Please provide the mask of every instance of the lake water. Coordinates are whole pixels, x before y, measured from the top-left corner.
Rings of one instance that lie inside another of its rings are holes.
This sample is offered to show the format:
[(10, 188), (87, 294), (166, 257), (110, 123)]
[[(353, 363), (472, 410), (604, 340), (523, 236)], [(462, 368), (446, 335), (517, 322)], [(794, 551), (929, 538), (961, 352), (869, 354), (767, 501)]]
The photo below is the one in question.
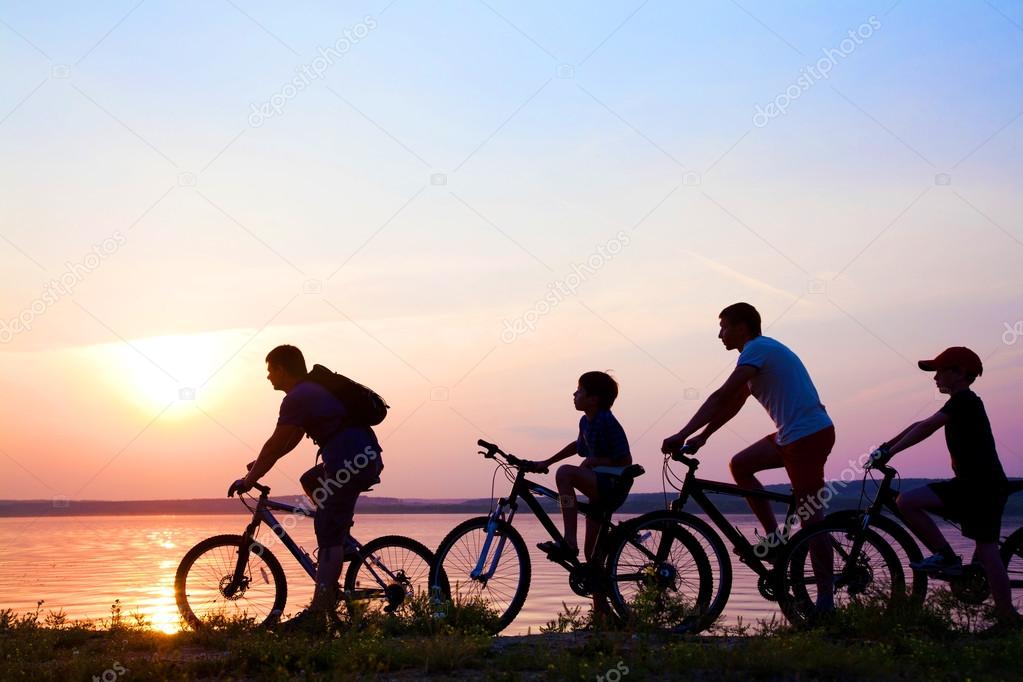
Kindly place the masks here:
[[(249, 517), (240, 515), (46, 517), (0, 518), (0, 607), (30, 612), (39, 600), (44, 600), (43, 611), (63, 609), (70, 618), (109, 618), (111, 604), (118, 598), (125, 616), (139, 611), (157, 628), (170, 633), (180, 629), (173, 589), (174, 574), (183, 555), (197, 542), (215, 534), (240, 534)], [(589, 606), (589, 602), (572, 593), (567, 583), (567, 572), (546, 560), (534, 544), (548, 537), (533, 516), (519, 515), (514, 526), (522, 533), (531, 551), (533, 577), (526, 605), (505, 635), (535, 631), (562, 609), (562, 604)], [(400, 534), (413, 537), (433, 549), (463, 517), (451, 514), (427, 514), (417, 515), (369, 514), (357, 516), (353, 534), (363, 542), (384, 534)], [(780, 614), (774, 603), (766, 601), (757, 593), (755, 573), (733, 560), (734, 582), (723, 621), (732, 624), (740, 617), (747, 622)], [(311, 581), (269, 530), (264, 527), (260, 536), (283, 564), (288, 577), (287, 613), (300, 610), (311, 597)], [(291, 533), (309, 552), (316, 546), (311, 522), (302, 519)], [(730, 521), (748, 535), (756, 524), (752, 515), (731, 515)], [(954, 533), (948, 533), (949, 540), (968, 558), (973, 546)]]

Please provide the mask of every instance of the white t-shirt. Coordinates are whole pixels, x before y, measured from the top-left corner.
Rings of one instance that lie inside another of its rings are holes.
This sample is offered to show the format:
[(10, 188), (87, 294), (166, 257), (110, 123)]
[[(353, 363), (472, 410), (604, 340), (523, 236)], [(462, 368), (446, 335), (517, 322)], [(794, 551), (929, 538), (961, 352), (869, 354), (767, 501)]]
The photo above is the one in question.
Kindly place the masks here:
[(745, 343), (736, 366), (747, 365), (759, 370), (748, 383), (751, 394), (765, 407), (779, 431), (775, 441), (780, 445), (785, 445), (833, 425), (803, 363), (788, 347), (769, 337), (760, 336)]

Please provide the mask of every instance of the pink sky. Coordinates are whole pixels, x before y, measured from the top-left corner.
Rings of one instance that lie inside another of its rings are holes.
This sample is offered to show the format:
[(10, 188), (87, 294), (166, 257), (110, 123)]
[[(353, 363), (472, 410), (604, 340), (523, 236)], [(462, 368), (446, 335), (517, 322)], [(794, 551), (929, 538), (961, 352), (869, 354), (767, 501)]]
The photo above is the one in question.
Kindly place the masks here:
[[(715, 339), (720, 308), (744, 299), (761, 309), (768, 332), (801, 355), (837, 425), (838, 442), (826, 473), (838, 477), (848, 461), (941, 406), (930, 379), (914, 363), (950, 345), (970, 345), (988, 367), (975, 387), (986, 403), (1007, 473), (1023, 477), (1023, 428), (1018, 417), (1023, 387), (1023, 191), (1023, 69), (1019, 28), (989, 8), (893, 6), (863, 43), (765, 125), (752, 118), (756, 107), (787, 93), (804, 68), (872, 15), (858, 6), (807, 9), (765, 4), (757, 21), (731, 5), (594, 6), (508, 5), (506, 22), (481, 6), (469, 13), (446, 6), (262, 7), (257, 25), (226, 3), (197, 18), (183, 7), (146, 3), (128, 18), (114, 6), (58, 15), (30, 5), (8, 11), (0, 107), (0, 273), (0, 379), (7, 400), (0, 414), (0, 499), (147, 499), (221, 496), (272, 431), (281, 397), (265, 379), (264, 355), (278, 343), (296, 343), (308, 357), (375, 387), (394, 407), (381, 429), (386, 466), (379, 496), (444, 498), (489, 496), (492, 467), (474, 453), (483, 436), (524, 457), (546, 457), (576, 436), (571, 394), (582, 371), (612, 369), (622, 385), (616, 411), (647, 474), (634, 490), (661, 490), (659, 441), (679, 428), (723, 377), (736, 360)], [(253, 125), (250, 107), (273, 98), (327, 45), (370, 13), (374, 29), (320, 79), (282, 104), (281, 113)], [(754, 402), (704, 450), (703, 475), (727, 479), (728, 456), (772, 430), (763, 410)], [(897, 459), (903, 477), (950, 475), (944, 443), (939, 435)], [(277, 492), (290, 494), (315, 453), (307, 440), (266, 478)], [(516, 320), (529, 320), (529, 332), (509, 339)]]

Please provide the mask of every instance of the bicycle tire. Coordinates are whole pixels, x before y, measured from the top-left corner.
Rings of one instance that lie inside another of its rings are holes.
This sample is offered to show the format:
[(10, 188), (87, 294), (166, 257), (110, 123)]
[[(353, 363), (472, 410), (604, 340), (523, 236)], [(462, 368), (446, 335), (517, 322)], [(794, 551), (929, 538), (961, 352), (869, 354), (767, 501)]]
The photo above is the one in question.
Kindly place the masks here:
[[(710, 560), (700, 543), (687, 528), (672, 517), (646, 515), (622, 524), (609, 540), (610, 549), (606, 564), (610, 601), (617, 615), (625, 622), (642, 621), (642, 625), (654, 625), (659, 629), (677, 633), (694, 633), (706, 628), (716, 617), (708, 619), (714, 587)], [(623, 586), (633, 586), (637, 588), (623, 593)], [(622, 558), (631, 546), (632, 556)], [(666, 537), (669, 543), (668, 549), (662, 545)], [(660, 533), (657, 538), (648, 543), (655, 533)], [(673, 591), (675, 595), (663, 596)], [(677, 542), (679, 552), (674, 551)]]
[[(208, 538), (198, 543), (187, 552), (178, 566), (175, 576), (175, 600), (183, 620), (194, 630), (207, 629), (238, 618), (251, 618), (256, 625), (262, 627), (271, 626), (281, 618), (287, 599), (287, 585), (284, 571), (276, 557), (262, 544), (239, 535), (220, 535)], [(233, 597), (224, 596), (223, 589), (232, 579), (238, 556), (243, 547), (248, 551), (247, 574), (249, 583)], [(252, 593), (253, 585), (259, 585), (259, 580), (268, 587)], [(257, 572), (259, 578), (253, 582), (253, 575)]]
[(349, 561), (344, 580), (344, 592), (355, 601), (365, 604), (368, 611), (393, 613), (409, 605), (410, 601), (419, 597), (428, 598), (430, 591), (430, 570), (435, 556), (425, 545), (411, 538), (397, 535), (389, 535), (376, 538), (363, 545), (356, 556)]
[[(811, 583), (817, 590), (815, 578), (806, 576), (810, 542), (815, 538), (826, 534), (830, 539), (834, 584), (847, 586), (846, 596), (849, 602), (883, 602), (886, 607), (905, 597), (905, 581), (901, 562), (897, 554), (879, 534), (871, 529), (851, 528), (845, 523), (831, 524), (822, 522), (803, 528), (792, 537), (778, 563), (781, 588), (779, 595), (779, 605), (786, 618), (795, 625), (808, 625), (814, 621), (816, 614), (814, 610), (816, 599), (809, 591)], [(857, 537), (862, 534), (863, 543), (851, 566), (849, 557), (842, 563), (835, 562), (835, 555), (841, 556), (850, 550)], [(836, 608), (842, 606), (836, 598)]]
[[(912, 575), (912, 583), (907, 586), (907, 597), (913, 605), (922, 605), (927, 597), (928, 579), (926, 572), (914, 569), (910, 564), (924, 559), (919, 545), (903, 524), (889, 516), (877, 515), (871, 519), (870, 527), (880, 534), (898, 554), (903, 567), (904, 576)], [(829, 514), (823, 519), (823, 523), (845, 523), (850, 528), (862, 526), (862, 513), (854, 510), (844, 510)]]
[[(488, 629), (495, 634), (506, 628), (520, 612), (528, 593), (531, 577), (531, 563), (525, 542), (519, 533), (505, 521), (497, 521), (494, 539), (506, 538), (498, 570), (508, 567), (509, 572), (496, 581), (497, 573), (486, 581), (471, 578), (470, 573), (480, 557), (490, 518), (485, 516), (468, 519), (447, 534), (436, 550), (430, 573), (430, 585), (436, 597), (459, 604), (480, 600), (494, 616), (494, 623)], [(492, 543), (491, 552), (496, 548), (496, 543)], [(514, 553), (509, 555), (509, 547)]]
[(730, 596), (733, 578), (732, 564), (729, 552), (719, 534), (706, 522), (693, 514), (682, 511), (658, 510), (632, 519), (627, 523), (636, 523), (662, 519), (669, 519), (686, 528), (696, 539), (710, 561), (713, 590), (711, 599), (700, 627), (704, 629), (712, 624), (723, 612)]

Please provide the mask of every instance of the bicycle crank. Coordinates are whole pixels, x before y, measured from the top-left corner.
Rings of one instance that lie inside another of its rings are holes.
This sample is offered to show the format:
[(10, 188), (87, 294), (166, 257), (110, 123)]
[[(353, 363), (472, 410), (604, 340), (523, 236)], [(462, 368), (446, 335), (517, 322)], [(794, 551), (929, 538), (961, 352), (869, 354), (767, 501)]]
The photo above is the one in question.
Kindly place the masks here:
[(574, 593), (583, 597), (590, 597), (595, 591), (599, 591), (605, 579), (597, 567), (593, 567), (588, 563), (582, 563), (572, 568), (569, 573), (569, 584)]

